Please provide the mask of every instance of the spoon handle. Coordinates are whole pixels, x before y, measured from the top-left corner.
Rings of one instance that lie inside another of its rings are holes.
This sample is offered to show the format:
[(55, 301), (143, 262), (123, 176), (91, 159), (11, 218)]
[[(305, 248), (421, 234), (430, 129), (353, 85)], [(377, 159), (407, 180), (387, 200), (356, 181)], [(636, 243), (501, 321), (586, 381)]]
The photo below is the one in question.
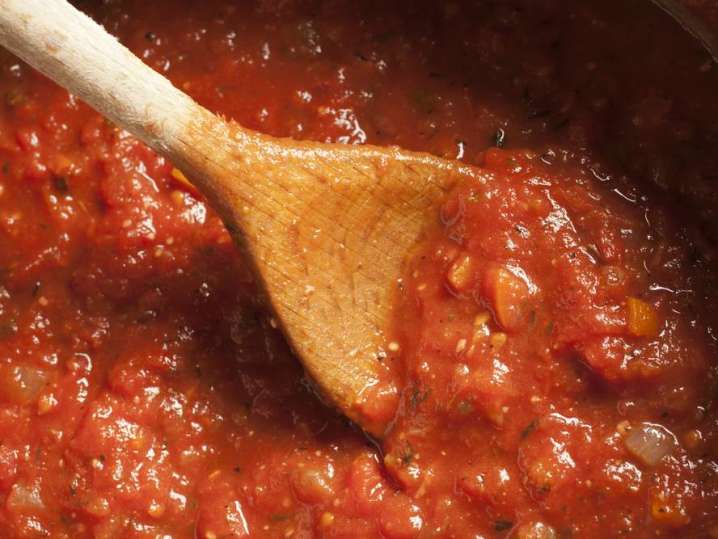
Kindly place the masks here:
[(81, 98), (118, 125), (126, 129), (161, 153), (182, 157), (192, 150), (187, 137), (187, 129), (193, 119), (205, 117), (211, 122), (219, 120), (171, 84), (167, 79), (147, 66), (98, 24), (64, 0), (4, 0), (0, 8), (0, 43), (31, 65)]

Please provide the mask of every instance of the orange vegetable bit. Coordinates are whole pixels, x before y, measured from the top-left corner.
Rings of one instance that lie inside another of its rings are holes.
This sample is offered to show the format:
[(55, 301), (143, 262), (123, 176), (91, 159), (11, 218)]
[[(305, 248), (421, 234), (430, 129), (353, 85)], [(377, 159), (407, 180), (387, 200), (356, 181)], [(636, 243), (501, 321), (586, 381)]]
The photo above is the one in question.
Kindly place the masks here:
[(654, 337), (658, 335), (660, 326), (657, 313), (654, 307), (645, 301), (630, 296), (627, 298), (628, 320), (628, 329), (630, 334), (639, 337)]
[(527, 285), (518, 277), (503, 266), (495, 266), (488, 269), (484, 275), (483, 292), (491, 303), (497, 321), (502, 328), (508, 331), (515, 331), (524, 325), (527, 319), (527, 306), (530, 294)]

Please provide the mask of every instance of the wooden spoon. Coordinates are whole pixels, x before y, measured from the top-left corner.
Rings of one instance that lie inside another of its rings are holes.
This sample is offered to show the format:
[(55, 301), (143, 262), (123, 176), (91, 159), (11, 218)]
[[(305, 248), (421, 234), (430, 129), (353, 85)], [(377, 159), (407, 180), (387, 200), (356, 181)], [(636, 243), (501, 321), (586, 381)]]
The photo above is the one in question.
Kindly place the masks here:
[(169, 159), (185, 172), (222, 218), (235, 241), (254, 265), (272, 308), (294, 350), (328, 399), (371, 434), (382, 435), (397, 398), (395, 385), (379, 383), (386, 369), (383, 332), (393, 291), (397, 286), (402, 258), (416, 240), (436, 199), (459, 178), (474, 175), (473, 169), (427, 155), (390, 148), (311, 143), (265, 136), (213, 115), (143, 63), (92, 20), (63, 0), (4, 0), (0, 5), (0, 43)]

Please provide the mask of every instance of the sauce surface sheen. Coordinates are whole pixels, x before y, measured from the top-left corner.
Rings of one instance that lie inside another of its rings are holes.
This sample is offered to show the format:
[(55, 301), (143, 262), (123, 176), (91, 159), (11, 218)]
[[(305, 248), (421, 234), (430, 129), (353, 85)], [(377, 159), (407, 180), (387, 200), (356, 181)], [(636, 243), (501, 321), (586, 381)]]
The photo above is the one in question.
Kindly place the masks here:
[[(0, 54), (0, 532), (3, 537), (194, 538), (251, 537), (414, 538), (718, 537), (718, 429), (712, 236), (718, 202), (718, 120), (716, 67), (677, 25), (643, 1), (357, 2), (346, 0), (169, 1), (110, 0), (76, 2), (150, 65), (210, 109), (271, 135), (356, 144), (394, 144), (482, 166), (478, 182), (459, 186), (443, 202), (408, 263), (399, 289), (387, 365), (404, 383), (400, 410), (381, 448), (317, 400), (271, 318), (258, 302), (256, 283), (217, 217), (175, 167), (5, 52)], [(713, 18), (713, 4), (693, 1)]]

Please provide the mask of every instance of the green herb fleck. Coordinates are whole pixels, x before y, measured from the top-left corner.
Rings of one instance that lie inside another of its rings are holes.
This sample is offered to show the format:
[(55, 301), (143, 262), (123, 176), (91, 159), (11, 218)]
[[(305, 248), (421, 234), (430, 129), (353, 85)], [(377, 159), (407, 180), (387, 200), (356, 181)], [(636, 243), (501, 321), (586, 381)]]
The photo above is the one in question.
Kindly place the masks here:
[(436, 95), (428, 90), (419, 88), (415, 90), (410, 96), (410, 98), (416, 109), (426, 114), (431, 114), (436, 108), (438, 101)]
[(501, 519), (494, 522), (494, 527), (495, 531), (500, 532), (508, 530), (512, 528), (513, 527), (513, 523), (512, 521), (504, 520)]
[(414, 451), (410, 444), (407, 443), (400, 453), (399, 457), (402, 467), (408, 466), (412, 461), (414, 457)]
[(554, 327), (554, 323), (551, 319), (546, 325), (545, 330), (545, 334), (547, 335), (551, 335), (553, 332)]
[(460, 414), (465, 415), (469, 414), (469, 413), (473, 412), (473, 405), (469, 402), (462, 400), (457, 405), (457, 409)]
[(558, 121), (553, 127), (554, 131), (558, 131), (562, 129), (570, 123), (570, 118), (568, 117), (564, 117), (564, 118)]
[(69, 187), (67, 181), (64, 177), (60, 176), (53, 176), (53, 185), (56, 191), (62, 194), (65, 194), (69, 192)]
[(538, 421), (537, 419), (533, 419), (522, 431), (520, 437), (522, 440), (526, 438), (535, 431), (538, 425)]
[(424, 402), (428, 398), (430, 390), (426, 389), (422, 389), (419, 384), (412, 385), (411, 391), (409, 397), (409, 406), (411, 410), (416, 410), (420, 404)]

